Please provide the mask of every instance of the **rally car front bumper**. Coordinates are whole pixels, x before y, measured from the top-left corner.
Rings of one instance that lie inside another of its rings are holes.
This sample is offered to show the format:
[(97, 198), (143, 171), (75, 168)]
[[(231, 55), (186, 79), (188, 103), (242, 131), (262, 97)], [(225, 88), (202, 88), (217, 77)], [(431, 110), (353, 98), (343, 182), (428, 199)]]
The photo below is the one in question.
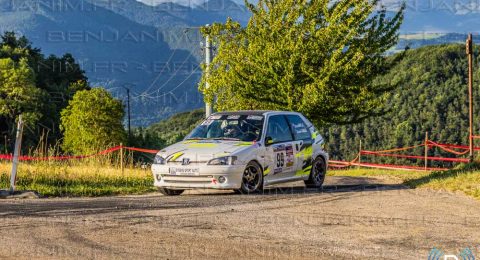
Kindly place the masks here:
[(176, 164), (170, 165), (152, 164), (152, 171), (154, 179), (154, 186), (175, 189), (240, 189), (245, 165), (219, 165), (193, 164), (186, 166)]

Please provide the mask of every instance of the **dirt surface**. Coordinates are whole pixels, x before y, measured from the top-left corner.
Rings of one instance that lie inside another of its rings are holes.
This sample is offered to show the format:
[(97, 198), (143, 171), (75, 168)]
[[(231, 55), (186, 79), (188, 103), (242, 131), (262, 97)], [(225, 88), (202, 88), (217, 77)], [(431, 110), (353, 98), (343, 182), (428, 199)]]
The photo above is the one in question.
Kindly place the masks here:
[(379, 179), (344, 177), (329, 177), (323, 191), (303, 188), (302, 183), (286, 184), (267, 189), (263, 195), (237, 195), (230, 192), (208, 191), (198, 191), (175, 197), (166, 197), (159, 195), (93, 198), (21, 200), (0, 200), (0, 259), (9, 258), (88, 258), (183, 259), (216, 258), (243, 259), (247, 258), (262, 259), (426, 259), (433, 246), (448, 254), (457, 254), (468, 246), (476, 256), (480, 256), (480, 202), (462, 195), (426, 190), (413, 190)]

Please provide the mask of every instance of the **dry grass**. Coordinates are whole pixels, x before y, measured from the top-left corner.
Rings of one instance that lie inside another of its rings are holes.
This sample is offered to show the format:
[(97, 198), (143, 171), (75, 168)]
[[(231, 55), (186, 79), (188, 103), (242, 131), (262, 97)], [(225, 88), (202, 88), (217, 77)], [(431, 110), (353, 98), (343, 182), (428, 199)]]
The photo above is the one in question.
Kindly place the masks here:
[(372, 169), (356, 169), (346, 170), (330, 171), (328, 175), (337, 176), (377, 176), (400, 179), (403, 183), (412, 188), (427, 188), (439, 190), (444, 190), (454, 192), (462, 192), (465, 194), (480, 200), (480, 165), (476, 164), (469, 164), (467, 165), (460, 165), (452, 170), (435, 172), (411, 171), (386, 170)]
[[(21, 163), (18, 171), (17, 180), (17, 190), (33, 190), (37, 191), (44, 196), (101, 196), (106, 195), (139, 194), (154, 191), (153, 182), (153, 178), (149, 169), (142, 169), (130, 167), (126, 167), (124, 173), (117, 167), (112, 166), (110, 163), (101, 163), (97, 161), (87, 161), (67, 162), (45, 162)], [(11, 163), (4, 162), (0, 162), (0, 188), (8, 188), (10, 179)]]

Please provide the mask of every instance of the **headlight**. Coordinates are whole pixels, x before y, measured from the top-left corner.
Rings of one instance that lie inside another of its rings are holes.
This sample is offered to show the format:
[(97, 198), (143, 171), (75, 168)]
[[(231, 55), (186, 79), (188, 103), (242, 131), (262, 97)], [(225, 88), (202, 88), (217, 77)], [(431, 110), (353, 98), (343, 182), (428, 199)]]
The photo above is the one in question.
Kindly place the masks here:
[(158, 155), (156, 155), (154, 159), (154, 162), (152, 163), (157, 164), (165, 164), (165, 160), (162, 156)]
[(224, 156), (226, 157), (221, 157), (213, 159), (208, 162), (208, 165), (234, 165), (237, 158), (236, 156)]

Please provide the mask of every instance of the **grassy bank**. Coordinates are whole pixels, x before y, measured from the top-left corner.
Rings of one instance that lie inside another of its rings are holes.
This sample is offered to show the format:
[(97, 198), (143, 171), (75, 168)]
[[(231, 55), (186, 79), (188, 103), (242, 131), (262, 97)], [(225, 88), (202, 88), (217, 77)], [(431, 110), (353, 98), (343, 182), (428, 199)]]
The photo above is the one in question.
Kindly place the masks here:
[(470, 164), (468, 165), (461, 165), (451, 170), (435, 172), (411, 171), (382, 170), (376, 169), (354, 169), (348, 170), (330, 171), (329, 175), (336, 176), (355, 176), (376, 177), (374, 176), (400, 179), (404, 184), (412, 188), (429, 188), (437, 190), (442, 190), (454, 192), (462, 192), (465, 194), (480, 200), (480, 165), (476, 164)]
[[(153, 186), (153, 178), (149, 170), (126, 168), (123, 174), (119, 168), (103, 164), (99, 164), (94, 162), (90, 163), (54, 163), (43, 162), (39, 163), (21, 163), (19, 169), (17, 179), (17, 190), (33, 190), (38, 192), (43, 196), (70, 196), (74, 197), (83, 196), (97, 196), (114, 195), (139, 194), (157, 190)], [(0, 189), (9, 188), (11, 163), (0, 162)]]

